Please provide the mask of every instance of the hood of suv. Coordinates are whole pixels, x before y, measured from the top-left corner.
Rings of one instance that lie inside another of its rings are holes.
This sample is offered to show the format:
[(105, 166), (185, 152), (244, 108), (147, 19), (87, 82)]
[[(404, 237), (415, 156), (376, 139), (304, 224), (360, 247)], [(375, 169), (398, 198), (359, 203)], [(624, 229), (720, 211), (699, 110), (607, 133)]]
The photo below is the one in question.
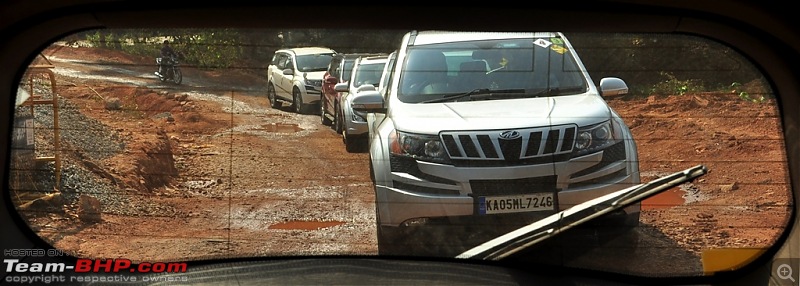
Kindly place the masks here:
[(305, 78), (307, 78), (313, 80), (322, 80), (326, 72), (327, 71), (315, 71), (311, 72), (305, 72)]
[(610, 109), (601, 97), (592, 95), (582, 94), (576, 95), (551, 97), (461, 102), (427, 103), (410, 104), (398, 102), (394, 102), (389, 115), (392, 119), (397, 129), (407, 132), (423, 134), (436, 134), (444, 130), (471, 130), (508, 129), (567, 124), (575, 124), (583, 126), (601, 122), (608, 120), (610, 116)]

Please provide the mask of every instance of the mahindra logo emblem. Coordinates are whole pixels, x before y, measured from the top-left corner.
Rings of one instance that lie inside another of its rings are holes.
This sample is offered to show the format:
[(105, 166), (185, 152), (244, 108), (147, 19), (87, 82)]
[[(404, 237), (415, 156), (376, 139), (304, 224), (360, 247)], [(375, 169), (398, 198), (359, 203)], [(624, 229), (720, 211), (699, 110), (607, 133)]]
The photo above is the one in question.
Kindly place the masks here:
[(513, 140), (521, 137), (521, 135), (518, 131), (512, 130), (508, 130), (510, 131), (504, 131), (500, 133), (499, 138), (505, 140)]

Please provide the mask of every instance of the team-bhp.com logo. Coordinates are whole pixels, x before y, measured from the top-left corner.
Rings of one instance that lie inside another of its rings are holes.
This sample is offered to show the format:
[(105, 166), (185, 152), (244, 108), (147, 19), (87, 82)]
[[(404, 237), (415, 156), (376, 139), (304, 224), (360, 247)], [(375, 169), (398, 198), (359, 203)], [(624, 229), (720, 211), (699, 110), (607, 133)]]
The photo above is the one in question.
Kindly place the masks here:
[(128, 259), (109, 259), (105, 260), (85, 259), (78, 259), (73, 266), (62, 262), (29, 262), (14, 258), (3, 258), (3, 265), (6, 275), (2, 282), (12, 283), (33, 284), (60, 282), (126, 282), (147, 281), (173, 282), (188, 281), (187, 276), (160, 275), (164, 273), (185, 273), (187, 269), (187, 263), (134, 263)]

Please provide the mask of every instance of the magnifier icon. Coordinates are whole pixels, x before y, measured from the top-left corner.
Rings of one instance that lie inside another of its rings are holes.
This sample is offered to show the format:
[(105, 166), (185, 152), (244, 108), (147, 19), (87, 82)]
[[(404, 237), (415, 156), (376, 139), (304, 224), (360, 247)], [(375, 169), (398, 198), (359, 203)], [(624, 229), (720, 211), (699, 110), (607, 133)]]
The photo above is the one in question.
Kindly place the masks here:
[(792, 282), (796, 282), (794, 278), (793, 277), (793, 271), (790, 265), (786, 264), (782, 264), (777, 268), (776, 273), (778, 277), (779, 278), (785, 280), (791, 280)]

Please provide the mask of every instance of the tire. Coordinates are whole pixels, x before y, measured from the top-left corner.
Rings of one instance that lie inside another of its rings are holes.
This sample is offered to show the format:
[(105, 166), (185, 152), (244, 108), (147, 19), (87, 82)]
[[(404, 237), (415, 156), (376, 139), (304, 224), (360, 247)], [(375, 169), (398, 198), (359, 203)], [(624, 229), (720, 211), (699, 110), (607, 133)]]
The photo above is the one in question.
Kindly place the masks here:
[(362, 151), (365, 147), (367, 143), (363, 141), (363, 137), (350, 135), (346, 130), (342, 132), (342, 139), (348, 153), (356, 153)]
[(276, 109), (281, 107), (281, 103), (277, 98), (277, 97), (273, 83), (269, 83), (267, 89), (267, 94), (270, 104), (271, 107)]
[(347, 152), (351, 153), (355, 153), (359, 151), (360, 150), (360, 146), (354, 136), (348, 134), (346, 130), (342, 133), (342, 138), (343, 142), (345, 145)]
[(403, 255), (408, 253), (403, 253), (403, 248), (400, 244), (403, 232), (400, 227), (382, 226), (379, 215), (379, 211), (376, 204), (375, 211), (376, 223), (377, 245), (379, 255)]
[(300, 114), (304, 114), (304, 104), (302, 100), (302, 96), (300, 93), (299, 89), (294, 88), (292, 94), (293, 94), (293, 98), (292, 107), (295, 112), (296, 113)]
[(173, 70), (173, 75), (172, 80), (174, 84), (179, 85), (182, 83), (182, 73), (180, 69), (176, 67), (174, 67)]
[(325, 100), (324, 95), (320, 97), (320, 111), (321, 123), (326, 126), (330, 126), (332, 123), (332, 121), (328, 118), (326, 113), (325, 110)]
[(398, 244), (399, 239), (401, 231), (398, 227), (393, 227), (381, 226), (379, 223), (376, 227), (377, 236), (377, 240), (378, 254), (383, 256), (384, 255), (402, 255), (403, 253)]
[(374, 168), (372, 161), (371, 155), (370, 154), (369, 161), (369, 165), (370, 179), (374, 186), (376, 179), (375, 181)]
[(334, 129), (337, 134), (341, 134), (343, 130), (343, 121), (340, 114), (338, 104), (337, 104), (334, 109), (334, 123), (333, 121)]

